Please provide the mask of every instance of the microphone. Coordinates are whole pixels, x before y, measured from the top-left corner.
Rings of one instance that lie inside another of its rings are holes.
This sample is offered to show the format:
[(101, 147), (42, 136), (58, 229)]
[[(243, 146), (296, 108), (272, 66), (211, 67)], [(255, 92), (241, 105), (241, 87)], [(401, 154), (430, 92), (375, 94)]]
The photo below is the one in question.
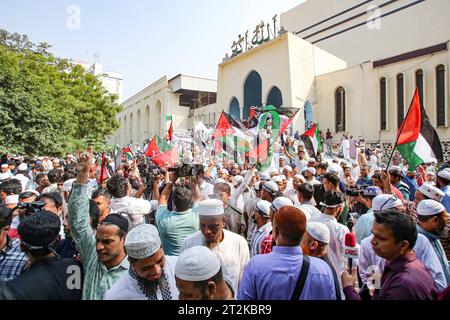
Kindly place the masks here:
[(352, 269), (353, 259), (358, 259), (359, 257), (359, 249), (356, 245), (356, 238), (354, 234), (352, 233), (348, 233), (345, 235), (344, 248), (344, 258), (348, 258), (349, 272), (351, 275)]

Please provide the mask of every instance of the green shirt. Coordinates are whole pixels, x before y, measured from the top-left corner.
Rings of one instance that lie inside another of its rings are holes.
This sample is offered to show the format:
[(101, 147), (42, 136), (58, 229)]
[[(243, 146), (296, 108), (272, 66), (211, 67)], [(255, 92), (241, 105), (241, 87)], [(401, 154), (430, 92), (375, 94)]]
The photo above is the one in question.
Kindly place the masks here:
[(69, 219), (70, 226), (73, 239), (80, 254), (85, 276), (83, 285), (82, 300), (102, 300), (105, 293), (118, 279), (128, 271), (129, 267), (128, 259), (124, 258), (122, 262), (117, 266), (108, 270), (104, 263), (98, 260), (98, 256), (96, 250), (96, 238), (92, 229), (89, 223), (89, 199), (87, 193), (89, 187), (85, 184), (81, 184), (74, 182), (72, 187), (72, 191), (68, 205)]
[(199, 230), (199, 216), (195, 208), (184, 212), (169, 211), (166, 206), (159, 206), (156, 213), (156, 224), (160, 234), (161, 240), (165, 255), (172, 256), (179, 256), (182, 244), (185, 238), (191, 235)]

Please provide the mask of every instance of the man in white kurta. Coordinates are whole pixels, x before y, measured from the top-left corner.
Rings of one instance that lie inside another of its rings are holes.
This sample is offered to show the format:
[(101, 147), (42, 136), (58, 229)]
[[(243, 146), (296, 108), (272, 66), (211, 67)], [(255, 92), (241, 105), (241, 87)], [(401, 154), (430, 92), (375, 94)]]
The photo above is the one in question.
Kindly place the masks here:
[(104, 300), (178, 300), (179, 293), (176, 286), (174, 273), (177, 257), (165, 256), (161, 245), (161, 241), (157, 230), (155, 226), (147, 224), (142, 224), (133, 228), (128, 234), (125, 241), (125, 246), (130, 262), (130, 269), (104, 294)]
[(201, 202), (199, 206), (200, 230), (184, 240), (181, 251), (196, 246), (206, 246), (212, 250), (218, 257), (222, 266), (224, 277), (233, 287), (234, 292), (237, 292), (240, 280), (242, 277), (244, 268), (250, 259), (249, 247), (245, 238), (239, 235), (224, 229), (226, 216), (225, 218), (223, 205), (220, 200), (210, 199)]

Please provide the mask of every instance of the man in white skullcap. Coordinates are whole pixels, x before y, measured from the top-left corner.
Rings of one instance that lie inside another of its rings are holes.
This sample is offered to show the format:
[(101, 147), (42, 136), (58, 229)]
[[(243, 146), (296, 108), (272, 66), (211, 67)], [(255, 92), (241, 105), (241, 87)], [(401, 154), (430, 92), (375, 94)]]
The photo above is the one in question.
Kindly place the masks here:
[(328, 227), (324, 224), (320, 222), (308, 222), (306, 227), (306, 231), (302, 239), (301, 246), (303, 254), (313, 257), (319, 258), (326, 262), (329, 266), (333, 274), (335, 289), (337, 300), (341, 300), (341, 296), (339, 288), (339, 279), (335, 270), (332, 265), (332, 264), (327, 255), (328, 247), (330, 240), (330, 233)]
[(127, 273), (117, 280), (113, 286), (105, 293), (104, 300), (174, 300), (178, 299), (179, 292), (176, 286), (174, 271), (177, 257), (165, 256), (157, 228), (153, 225), (147, 224), (140, 224), (132, 229), (128, 234), (125, 240), (125, 249), (130, 263), (130, 267)]
[(443, 191), (436, 187), (426, 182), (421, 185), (416, 191), (414, 195), (414, 201), (410, 201), (404, 200), (403, 204), (405, 208), (405, 213), (411, 216), (416, 223), (417, 221), (417, 207), (421, 201), (431, 199), (436, 201), (441, 202), (445, 195)]
[[(432, 248), (430, 241), (423, 235), (419, 233), (414, 248), (417, 258), (423, 263), (434, 279), (435, 285), (438, 290), (442, 290), (446, 288), (447, 284), (443, 270), (438, 257)], [(386, 262), (384, 258), (377, 256), (373, 249), (371, 242), (373, 238), (373, 235), (371, 235), (361, 241), (360, 248), (360, 255), (358, 261), (359, 273), (363, 283), (371, 280), (369, 279), (374, 271), (378, 272), (381, 275), (385, 267)], [(382, 194), (382, 195), (375, 197), (373, 201), (373, 210), (378, 211), (392, 209), (396, 209), (400, 215), (404, 209), (400, 199), (393, 195)]]
[(272, 177), (272, 181), (276, 183), (280, 192), (283, 192), (284, 190), (284, 186), (282, 177), (279, 175), (275, 175), (277, 176)]
[(437, 175), (436, 186), (441, 189), (444, 193), (445, 194), (442, 203), (448, 212), (450, 212), (450, 168), (446, 168), (446, 169), (440, 171)]
[(220, 262), (216, 254), (209, 249), (203, 246), (197, 246), (184, 250), (178, 258), (175, 268), (175, 274), (176, 284), (179, 291), (179, 300), (232, 300), (234, 297), (234, 292), (232, 287), (224, 278)]
[(10, 208), (11, 209), (15, 208), (19, 202), (19, 195), (10, 195), (5, 197), (5, 203), (6, 207)]
[(270, 209), (271, 205), (268, 201), (260, 200), (256, 203), (254, 212), (252, 216), (252, 219), (256, 225), (256, 229), (253, 235), (251, 243), (251, 257), (261, 253), (261, 245), (263, 240), (269, 235), (272, 230), (272, 225), (270, 219)]
[(12, 178), (20, 181), (22, 185), (22, 191), (24, 191), (26, 187), (26, 186), (30, 179), (24, 175), (26, 174), (28, 169), (28, 165), (25, 163), (21, 163), (17, 168), (17, 174)]
[(261, 199), (271, 202), (273, 202), (279, 195), (280, 194), (278, 184), (273, 181), (268, 181), (264, 183), (264, 184), (261, 191)]
[(448, 284), (450, 284), (450, 267), (442, 245), (440, 239), (447, 224), (449, 219), (449, 215), (442, 203), (432, 200), (422, 200), (417, 207), (418, 221), (417, 229), (419, 233), (424, 235), (430, 242), (440, 261)]
[(241, 278), (244, 267), (250, 259), (248, 245), (246, 239), (239, 235), (230, 231), (224, 229), (226, 222), (226, 218), (224, 214), (224, 209), (222, 201), (214, 199), (210, 199), (200, 202), (198, 212), (199, 212), (200, 230), (184, 240), (182, 247), (182, 252), (187, 249), (196, 246), (205, 246), (211, 249), (218, 257), (221, 262), (225, 279), (229, 281), (232, 286), (234, 291), (236, 292)]
[(305, 177), (306, 183), (307, 183), (313, 186), (316, 185), (321, 184), (315, 177), (316, 173), (316, 169), (313, 167), (307, 167), (303, 173)]

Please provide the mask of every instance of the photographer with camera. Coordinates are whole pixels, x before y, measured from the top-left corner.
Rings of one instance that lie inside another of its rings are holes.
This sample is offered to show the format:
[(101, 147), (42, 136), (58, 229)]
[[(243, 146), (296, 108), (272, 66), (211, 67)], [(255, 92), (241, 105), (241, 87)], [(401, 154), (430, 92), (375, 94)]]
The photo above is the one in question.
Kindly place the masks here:
[[(193, 207), (194, 203), (201, 198), (197, 180), (192, 175), (190, 178), (191, 182), (190, 189), (176, 184), (179, 177), (176, 173), (184, 175), (194, 173), (191, 171), (189, 173), (179, 167), (178, 170), (172, 171), (172, 177), (167, 169), (165, 176), (165, 186), (161, 193), (159, 200), (159, 205), (156, 214), (156, 222), (159, 232), (165, 254), (171, 256), (178, 256), (181, 252), (181, 246), (185, 238), (199, 230), (199, 219), (198, 214)], [(169, 210), (168, 205), (169, 199), (172, 194), (173, 209)]]
[[(372, 202), (375, 197), (382, 194), (381, 189), (375, 186), (370, 186), (365, 188), (362, 194), (359, 194), (358, 197), (351, 197), (350, 202), (355, 201), (365, 207), (367, 211), (360, 215), (354, 227), (357, 243), (360, 244), (362, 240), (370, 235), (372, 226), (373, 218)], [(351, 211), (355, 213), (355, 210)]]

